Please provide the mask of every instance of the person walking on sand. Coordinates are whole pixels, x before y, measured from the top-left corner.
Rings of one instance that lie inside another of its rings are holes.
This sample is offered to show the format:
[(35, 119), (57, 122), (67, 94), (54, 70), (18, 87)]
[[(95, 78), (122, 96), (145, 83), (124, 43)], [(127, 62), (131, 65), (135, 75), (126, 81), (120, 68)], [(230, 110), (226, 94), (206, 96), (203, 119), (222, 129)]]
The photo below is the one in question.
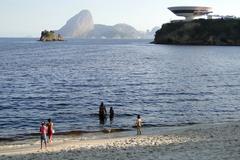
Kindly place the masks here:
[(47, 128), (45, 124), (45, 122), (42, 122), (40, 127), (40, 131), (41, 143), (41, 150), (42, 148), (43, 142), (44, 140), (45, 148), (47, 148), (47, 137), (46, 136), (47, 132)]
[(47, 129), (48, 127), (47, 132), (49, 140), (49, 143), (52, 143), (53, 139), (53, 132), (54, 132), (53, 128), (53, 124), (51, 119), (49, 117), (47, 125)]
[(137, 115), (136, 124), (137, 131), (137, 135), (141, 135), (142, 134), (141, 131), (142, 124), (142, 120), (140, 116), (141, 115)]

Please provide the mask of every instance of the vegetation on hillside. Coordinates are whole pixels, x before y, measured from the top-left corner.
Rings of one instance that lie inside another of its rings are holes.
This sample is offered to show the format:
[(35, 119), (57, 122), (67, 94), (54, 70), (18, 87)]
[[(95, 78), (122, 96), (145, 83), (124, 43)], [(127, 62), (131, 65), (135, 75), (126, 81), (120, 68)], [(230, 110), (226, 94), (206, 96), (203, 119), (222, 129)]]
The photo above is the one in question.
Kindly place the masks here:
[(196, 19), (198, 20), (188, 21), (181, 21), (164, 24), (161, 29), (157, 31), (155, 36), (154, 43), (159, 44), (179, 44), (202, 45), (240, 45), (240, 19)]
[(41, 33), (40, 41), (63, 41), (63, 37), (59, 34), (57, 34), (53, 31), (49, 31), (45, 30), (41, 32)]

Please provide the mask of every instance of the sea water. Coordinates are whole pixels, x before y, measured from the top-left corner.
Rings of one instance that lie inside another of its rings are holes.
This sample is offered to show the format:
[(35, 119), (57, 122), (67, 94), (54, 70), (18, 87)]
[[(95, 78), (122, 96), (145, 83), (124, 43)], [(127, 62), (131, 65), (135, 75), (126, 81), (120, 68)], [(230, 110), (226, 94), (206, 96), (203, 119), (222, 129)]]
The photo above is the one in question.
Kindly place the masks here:
[[(52, 118), (57, 133), (76, 131), (99, 131), (105, 128), (132, 129), (137, 115), (140, 114), (144, 122), (144, 127), (157, 127), (187, 125), (198, 123), (207, 123), (233, 121), (240, 121), (240, 47), (214, 46), (194, 46), (160, 45), (149, 44), (150, 40), (87, 40), (71, 39), (61, 42), (40, 42), (36, 39), (26, 38), (1, 38), (0, 44), (0, 139), (15, 137), (38, 133), (40, 122)], [(108, 118), (101, 125), (98, 116), (98, 111), (101, 100), (105, 104), (108, 111), (110, 107), (114, 107), (115, 115), (113, 121)]]

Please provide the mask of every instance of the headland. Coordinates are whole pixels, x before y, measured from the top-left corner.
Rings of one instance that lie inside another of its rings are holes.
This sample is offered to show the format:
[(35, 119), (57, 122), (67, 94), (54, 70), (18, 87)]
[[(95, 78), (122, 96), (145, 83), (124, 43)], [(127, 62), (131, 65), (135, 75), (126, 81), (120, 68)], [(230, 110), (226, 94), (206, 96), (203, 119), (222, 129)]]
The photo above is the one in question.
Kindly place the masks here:
[(240, 19), (195, 19), (197, 20), (187, 21), (178, 21), (164, 24), (161, 29), (157, 31), (155, 36), (154, 43), (157, 44), (168, 44), (191, 45), (235, 45), (239, 46), (240, 44), (240, 28), (239, 30), (240, 23)]

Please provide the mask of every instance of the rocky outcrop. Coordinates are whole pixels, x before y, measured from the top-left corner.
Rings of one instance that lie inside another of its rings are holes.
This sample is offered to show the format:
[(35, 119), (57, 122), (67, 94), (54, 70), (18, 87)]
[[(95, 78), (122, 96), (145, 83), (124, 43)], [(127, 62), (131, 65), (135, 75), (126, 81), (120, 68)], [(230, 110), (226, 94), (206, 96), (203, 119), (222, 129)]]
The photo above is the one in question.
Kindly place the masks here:
[(187, 21), (183, 21), (168, 23), (163, 25), (161, 29), (157, 31), (155, 36), (154, 43), (159, 44), (173, 44), (206, 45), (240, 45), (240, 20), (238, 19), (197, 19), (199, 20)]
[(89, 32), (94, 29), (94, 24), (92, 16), (90, 12), (91, 11), (86, 10), (82, 10), (81, 12), (74, 16), (70, 19), (67, 22), (61, 29), (57, 31), (59, 33), (65, 37), (72, 38), (82, 37), (82, 38), (86, 37)]
[(54, 31), (50, 31), (44, 30), (46, 31), (42, 31), (41, 34), (40, 41), (63, 41), (64, 40), (62, 36), (60, 34), (56, 34)]

